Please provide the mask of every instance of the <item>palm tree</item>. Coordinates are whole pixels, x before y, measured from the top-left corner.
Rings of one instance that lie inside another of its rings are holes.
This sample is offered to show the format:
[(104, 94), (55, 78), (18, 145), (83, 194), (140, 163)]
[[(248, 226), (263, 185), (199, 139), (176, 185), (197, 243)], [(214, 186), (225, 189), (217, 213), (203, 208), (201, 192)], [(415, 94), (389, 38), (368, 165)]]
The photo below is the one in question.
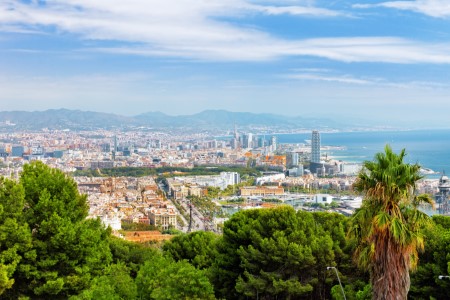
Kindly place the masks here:
[(409, 271), (416, 268), (418, 260), (418, 251), (423, 250), (424, 240), (421, 229), (430, 222), (426, 214), (418, 210), (418, 204), (427, 203), (433, 205), (432, 199), (427, 195), (416, 195), (416, 182), (423, 177), (419, 173), (420, 168), (419, 164), (407, 164), (403, 160), (406, 155), (405, 148), (398, 154), (394, 153), (389, 145), (385, 145), (385, 153), (376, 153), (374, 161), (366, 161), (354, 185), (354, 189), (364, 194), (364, 200), (361, 208), (356, 211), (351, 220), (350, 236), (356, 238), (357, 246), (355, 253), (355, 259), (358, 265), (370, 271), (373, 294), (372, 299), (406, 299), (410, 286)]

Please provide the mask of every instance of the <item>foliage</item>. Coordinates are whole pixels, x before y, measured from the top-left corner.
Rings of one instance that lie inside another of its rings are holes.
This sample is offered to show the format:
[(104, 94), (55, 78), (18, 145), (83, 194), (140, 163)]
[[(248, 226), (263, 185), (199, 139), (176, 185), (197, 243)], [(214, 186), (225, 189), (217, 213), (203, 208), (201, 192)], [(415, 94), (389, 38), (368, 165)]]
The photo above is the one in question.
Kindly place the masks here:
[(4, 178), (0, 178), (0, 296), (7, 290), (11, 288), (16, 281), (13, 276), (19, 263), (23, 260), (23, 256), (31, 247), (31, 232), (27, 224), (23, 222), (22, 210), (24, 205), (24, 191), (22, 186), (10, 180)]
[(372, 299), (371, 294), (372, 296), (372, 287), (370, 284), (366, 284), (363, 289), (357, 292), (355, 296), (356, 296), (355, 299), (358, 300), (368, 300)]
[[(220, 297), (234, 298), (238, 299), (248, 297), (266, 299), (278, 298), (283, 299), (298, 299), (305, 298), (324, 299), (330, 297), (329, 293), (331, 280), (327, 278), (326, 267), (336, 265), (336, 256), (344, 260), (341, 247), (346, 243), (344, 230), (345, 225), (337, 226), (335, 234), (326, 231), (335, 224), (324, 215), (315, 217), (311, 213), (300, 211), (296, 213), (291, 207), (283, 206), (272, 209), (258, 209), (242, 211), (234, 214), (230, 220), (225, 223), (223, 237), (218, 244), (218, 253), (216, 261), (211, 270), (212, 280), (216, 287), (216, 294)], [(344, 217), (329, 213), (330, 218), (338, 218), (337, 223)], [(332, 236), (341, 238), (334, 243)]]
[(448, 275), (450, 270), (448, 269), (450, 265), (450, 217), (446, 216), (433, 216), (433, 226), (426, 228), (424, 232), (425, 240), (425, 251), (419, 256), (420, 264), (416, 272), (411, 277), (411, 289), (409, 295), (411, 298), (422, 299), (427, 299), (430, 297), (437, 299), (444, 299), (448, 297), (448, 290), (450, 290), (450, 280), (446, 279), (439, 279), (439, 275)]
[(207, 189), (207, 196), (212, 199), (218, 198), (221, 193), (221, 191), (220, 187), (208, 186)]
[(134, 280), (130, 277), (128, 268), (124, 264), (121, 263), (117, 264), (111, 265), (104, 270), (104, 275), (94, 278), (89, 288), (83, 291), (80, 295), (71, 297), (70, 300), (86, 300), (90, 299), (97, 300), (97, 299), (104, 300), (130, 300), (137, 299), (137, 288)]
[[(348, 284), (344, 285), (344, 292), (347, 300), (372, 300), (372, 292), (371, 285), (365, 282), (360, 280), (356, 280), (355, 282)], [(334, 285), (331, 290), (331, 295), (332, 299), (337, 300), (342, 300), (344, 299), (340, 285)]]
[[(70, 295), (77, 294), (88, 286), (92, 277), (101, 273), (105, 265), (109, 264), (111, 257), (108, 238), (110, 233), (103, 228), (99, 220), (86, 220), (87, 208), (86, 197), (79, 194), (75, 182), (59, 170), (52, 169), (40, 162), (34, 162), (24, 166), (19, 183), (12, 189), (16, 195), (13, 200), (18, 202), (8, 206), (4, 213), (15, 218), (17, 222), (6, 220), (9, 228), (2, 232), (9, 241), (8, 250), (12, 259), (15, 249), (21, 258), (15, 260), (17, 266), (13, 275), (14, 281), (13, 288), (5, 292), (7, 298), (17, 298), (21, 295), (36, 298), (66, 298)], [(20, 233), (20, 240), (14, 237)], [(31, 237), (31, 247), (30, 242), (27, 237)]]
[(361, 208), (353, 215), (350, 235), (356, 239), (358, 245), (355, 257), (358, 265), (370, 271), (374, 299), (406, 299), (410, 285), (409, 270), (416, 268), (418, 257), (418, 250), (423, 250), (424, 242), (422, 228), (428, 223), (428, 217), (416, 208), (422, 202), (432, 202), (427, 195), (415, 195), (415, 184), (421, 177), (419, 173), (420, 166), (416, 164), (412, 165), (404, 163), (403, 160), (406, 154), (404, 148), (397, 156), (390, 147), (386, 145), (385, 152), (376, 154), (374, 161), (365, 161), (363, 170), (359, 174), (354, 186), (355, 190), (364, 194), (365, 198)]
[[(37, 162), (26, 165), (19, 182), (0, 178), (0, 299), (214, 299), (213, 281), (217, 297), (228, 299), (341, 299), (342, 295), (335, 273), (326, 270), (327, 266), (336, 266), (348, 299), (368, 300), (373, 292), (367, 273), (355, 268), (351, 255), (356, 251), (362, 260), (371, 258), (371, 252), (364, 252), (365, 247), (376, 241), (369, 236), (371, 231), (387, 229), (397, 232), (391, 239), (399, 238), (403, 246), (416, 239), (412, 245), (418, 247), (425, 241), (425, 252), (420, 255), (421, 264), (411, 278), (410, 298), (421, 299), (429, 298), (446, 299), (450, 281), (437, 279), (439, 275), (448, 275), (450, 263), (450, 217), (433, 216), (433, 226), (423, 227), (420, 222), (427, 218), (415, 210), (418, 203), (426, 197), (414, 195), (414, 167), (401, 166), (401, 160), (394, 155), (385, 167), (379, 165), (362, 174), (355, 187), (366, 196), (362, 209), (351, 220), (339, 214), (324, 212), (295, 212), (292, 208), (285, 206), (272, 209), (246, 210), (236, 213), (224, 224), (222, 236), (203, 231), (178, 235), (162, 245), (163, 256), (159, 245), (149, 246), (129, 242), (111, 236), (98, 220), (88, 219), (86, 197), (79, 194), (73, 180), (62, 173)], [(208, 197), (192, 198), (193, 203), (201, 210), (209, 210), (217, 206), (210, 199), (221, 195), (218, 189), (210, 188)], [(383, 201), (398, 206), (403, 218), (399, 228), (394, 215), (376, 213), (378, 208), (384, 208)], [(396, 186), (382, 190), (371, 189), (373, 183), (380, 184), (395, 182)], [(345, 235), (351, 225), (352, 231), (356, 239), (348, 239)], [(397, 181), (390, 179), (395, 174)]]
[(263, 197), (262, 202), (275, 203), (281, 203), (284, 202), (280, 199), (274, 198), (264, 198)]
[(160, 300), (183, 299), (214, 299), (214, 295), (213, 288), (208, 279), (204, 271), (197, 269), (185, 261), (181, 261), (175, 262), (168, 258), (157, 256), (152, 260), (145, 263), (141, 268), (136, 279), (139, 299), (153, 299)]
[(192, 233), (179, 235), (164, 243), (163, 248), (164, 253), (170, 255), (175, 261), (186, 260), (195, 267), (201, 269), (209, 268), (215, 260), (216, 254), (216, 244), (219, 237), (214, 233), (201, 231), (197, 231)]
[(242, 177), (244, 178), (241, 178), (242, 182), (238, 184), (232, 185), (228, 185), (224, 190), (219, 193), (219, 196), (224, 196), (222, 197), (231, 196), (239, 195), (240, 187), (249, 186), (253, 186), (255, 183), (255, 179), (253, 178), (247, 178), (247, 180), (243, 180), (246, 177)]
[(213, 201), (209, 198), (207, 197), (189, 196), (187, 197), (190, 201), (200, 212), (203, 216), (206, 216), (212, 218), (214, 214), (217, 214), (221, 212), (221, 208)]
[(247, 200), (246, 199), (242, 197), (238, 197), (238, 198), (229, 199), (225, 202), (234, 203), (243, 203)]
[(340, 206), (338, 202), (333, 200), (329, 205), (330, 208), (338, 208)]
[(162, 231), (162, 234), (179, 235), (184, 233), (180, 230), (173, 228), (170, 227), (170, 226), (172, 226), (171, 224), (169, 227), (168, 229)]
[(125, 176), (139, 177), (146, 176), (155, 176), (159, 174), (164, 174), (165, 177), (180, 176), (219, 175), (222, 172), (237, 172), (243, 175), (260, 176), (260, 171), (256, 168), (247, 168), (240, 166), (196, 166), (192, 168), (180, 167), (173, 167), (169, 166), (153, 168), (143, 167), (121, 167), (109, 169), (102, 169), (100, 174), (97, 170), (79, 170), (74, 172), (73, 176), (89, 176), (94, 177), (109, 176), (107, 177), (116, 176), (116, 177)]
[(142, 265), (147, 261), (152, 260), (156, 256), (160, 254), (157, 249), (150, 247), (137, 243), (130, 242), (114, 237), (110, 237), (110, 247), (113, 260), (113, 263), (118, 264), (122, 263), (126, 265), (130, 272), (130, 275), (134, 278), (136, 277), (140, 267)]

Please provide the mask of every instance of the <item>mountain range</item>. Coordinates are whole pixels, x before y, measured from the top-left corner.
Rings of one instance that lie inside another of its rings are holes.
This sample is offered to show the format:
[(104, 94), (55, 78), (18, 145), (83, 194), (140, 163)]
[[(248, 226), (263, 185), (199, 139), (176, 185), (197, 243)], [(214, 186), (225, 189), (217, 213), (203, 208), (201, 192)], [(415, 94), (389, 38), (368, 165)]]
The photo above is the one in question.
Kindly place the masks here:
[(51, 109), (43, 111), (6, 111), (0, 112), (0, 121), (1, 127), (17, 130), (40, 130), (45, 128), (52, 129), (88, 130), (103, 129), (128, 129), (139, 127), (158, 129), (180, 129), (192, 131), (206, 130), (213, 131), (233, 130), (235, 125), (240, 129), (258, 129), (272, 131), (283, 131), (305, 129), (340, 129), (361, 126), (354, 123), (350, 125), (328, 119), (314, 118), (297, 116), (293, 117), (265, 113), (261, 114), (245, 112), (233, 112), (222, 110), (206, 110), (199, 113), (188, 115), (171, 116), (160, 112), (149, 112), (133, 116), (124, 116), (115, 114), (98, 112), (62, 109)]

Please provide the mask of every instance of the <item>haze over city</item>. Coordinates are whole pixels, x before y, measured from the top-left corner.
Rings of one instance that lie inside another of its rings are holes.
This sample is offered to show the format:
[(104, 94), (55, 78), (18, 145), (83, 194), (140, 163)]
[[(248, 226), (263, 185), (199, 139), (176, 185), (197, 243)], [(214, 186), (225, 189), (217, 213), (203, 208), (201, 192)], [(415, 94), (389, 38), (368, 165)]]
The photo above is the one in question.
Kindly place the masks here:
[(149, 111), (161, 111), (171, 115), (192, 114), (207, 109), (221, 109), (261, 113), (268, 112), (286, 115), (314, 116), (341, 119), (358, 117), (394, 124), (416, 124), (449, 127), (448, 119), (450, 82), (447, 75), (450, 61), (449, 27), (450, 5), (442, 0), (392, 1), (253, 1), (247, 0), (211, 1), (89, 1), (85, 0), (21, 1), (4, 0), (0, 4), (0, 110), (42, 110), (60, 108), (76, 109), (134, 115)]

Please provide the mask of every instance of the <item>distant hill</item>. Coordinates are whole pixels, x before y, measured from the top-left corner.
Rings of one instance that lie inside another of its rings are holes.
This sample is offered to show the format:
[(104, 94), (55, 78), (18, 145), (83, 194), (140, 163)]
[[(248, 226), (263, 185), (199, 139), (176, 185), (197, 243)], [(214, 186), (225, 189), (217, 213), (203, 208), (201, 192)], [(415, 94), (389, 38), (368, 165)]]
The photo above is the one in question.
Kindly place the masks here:
[[(169, 116), (161, 112), (149, 112), (130, 117), (107, 113), (62, 109), (29, 112), (25, 111), (8, 111), (0, 112), (0, 124), (5, 128), (26, 130), (55, 129), (89, 130), (96, 129), (111, 129), (118, 128), (125, 129), (135, 127), (147, 127), (157, 129), (172, 129), (181, 128), (194, 131), (203, 130), (232, 130), (236, 124), (240, 130), (254, 128), (270, 130), (288, 130), (292, 129), (331, 128), (337, 129), (348, 128), (349, 124), (339, 123), (333, 120), (316, 118), (293, 117), (271, 114), (260, 114), (244, 112), (233, 112), (222, 110), (208, 110), (192, 115)], [(13, 126), (5, 126), (6, 122), (16, 124)]]
[(263, 127), (291, 129), (298, 128), (327, 128), (346, 127), (346, 125), (331, 120), (315, 118), (291, 117), (273, 114), (264, 113), (260, 114), (245, 112), (232, 112), (224, 110), (207, 110), (191, 115), (169, 116), (159, 112), (152, 112), (141, 114), (135, 117), (142, 122), (154, 126), (159, 126), (163, 125), (167, 126), (186, 127), (208, 128), (221, 129), (232, 129), (235, 124), (239, 127)]
[(28, 111), (10, 111), (0, 112), (0, 122), (4, 122), (8, 121), (15, 124), (17, 128), (30, 130), (47, 128), (52, 129), (87, 129), (109, 128), (133, 125), (135, 121), (133, 118), (112, 114), (86, 111), (62, 109), (50, 109), (52, 110), (27, 112)]

